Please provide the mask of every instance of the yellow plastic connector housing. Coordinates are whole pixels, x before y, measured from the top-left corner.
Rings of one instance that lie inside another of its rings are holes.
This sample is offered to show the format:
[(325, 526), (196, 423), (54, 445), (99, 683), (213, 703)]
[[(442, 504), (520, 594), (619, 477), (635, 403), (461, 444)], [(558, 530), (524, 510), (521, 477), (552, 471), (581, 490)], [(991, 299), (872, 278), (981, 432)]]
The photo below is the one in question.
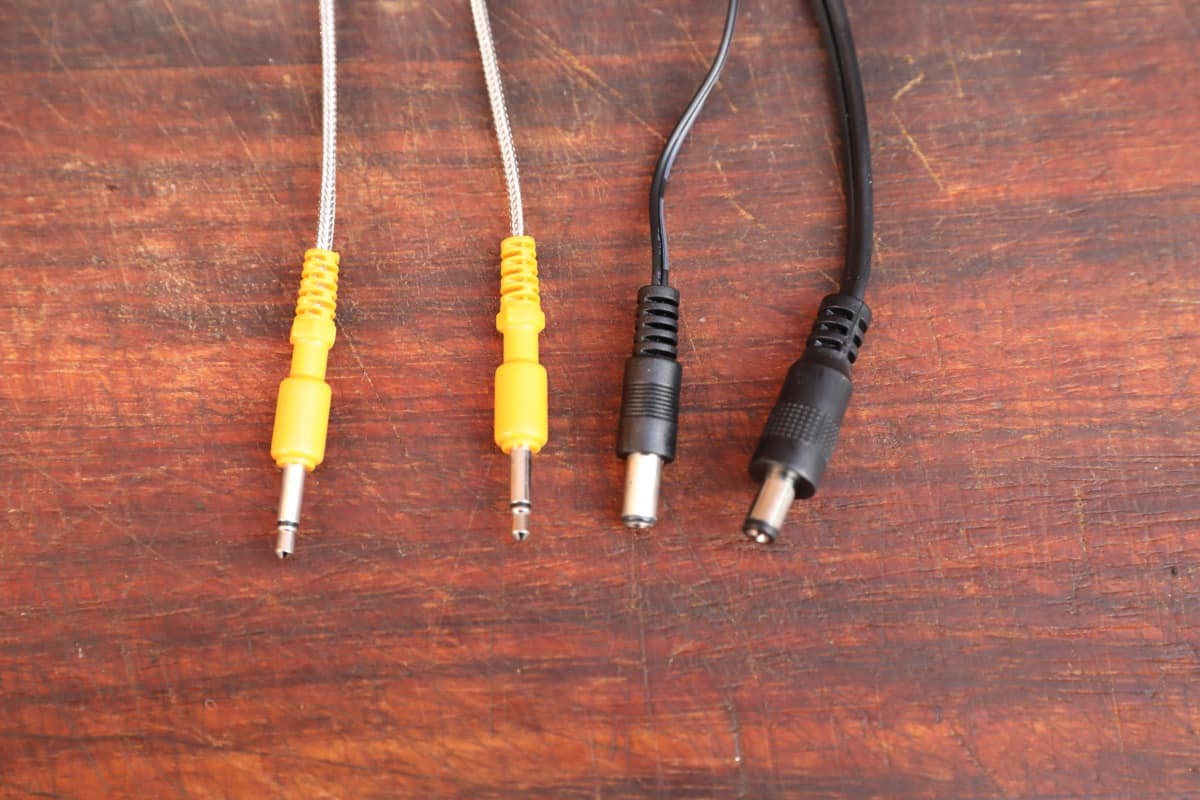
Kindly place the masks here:
[(334, 321), (336, 308), (339, 256), (336, 251), (314, 248), (306, 251), (295, 317), (289, 338), (294, 348), (289, 373), (280, 386), (270, 453), (277, 465), (302, 464), (311, 472), (324, 458), (331, 401), (331, 388), (325, 380), (328, 353), (335, 341), (336, 331)]
[(505, 238), (501, 244), (501, 300), (496, 325), (503, 338), (503, 362), (495, 374), (495, 443), (507, 454), (515, 447), (525, 447), (536, 454), (548, 440), (548, 394), (546, 369), (539, 363), (538, 337), (546, 325), (540, 302), (535, 240), (528, 235)]

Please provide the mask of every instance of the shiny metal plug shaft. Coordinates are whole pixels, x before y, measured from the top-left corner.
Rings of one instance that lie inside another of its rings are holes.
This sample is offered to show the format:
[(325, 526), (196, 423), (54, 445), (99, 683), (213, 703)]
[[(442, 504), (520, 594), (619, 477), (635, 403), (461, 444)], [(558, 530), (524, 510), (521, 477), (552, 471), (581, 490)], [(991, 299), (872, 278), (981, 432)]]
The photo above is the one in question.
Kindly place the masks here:
[(657, 510), (663, 463), (662, 457), (655, 454), (645, 453), (632, 453), (626, 457), (626, 473), (623, 498), (622, 521), (627, 527), (634, 529), (645, 529), (655, 526), (657, 519)]
[(307, 471), (303, 464), (290, 464), (283, 467), (282, 474), (282, 482), (277, 519), (277, 538), (275, 552), (280, 559), (285, 559), (294, 553), (299, 525), (305, 480)]
[(774, 465), (769, 470), (762, 483), (743, 525), (743, 530), (746, 535), (760, 544), (770, 544), (775, 540), (790, 508), (795, 498), (795, 473), (781, 466)]
[(529, 447), (515, 445), (510, 452), (510, 503), (512, 514), (512, 534), (515, 540), (523, 541), (530, 535), (529, 524), (532, 507), (531, 500), (531, 475), (532, 453)]

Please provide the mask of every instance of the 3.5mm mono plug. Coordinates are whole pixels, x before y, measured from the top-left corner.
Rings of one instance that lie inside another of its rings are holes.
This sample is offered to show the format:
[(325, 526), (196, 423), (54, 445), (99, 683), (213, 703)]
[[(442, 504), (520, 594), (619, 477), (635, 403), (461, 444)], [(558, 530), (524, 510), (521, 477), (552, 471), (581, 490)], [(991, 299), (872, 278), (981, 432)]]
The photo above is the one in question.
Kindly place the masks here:
[(321, 182), (315, 247), (305, 252), (298, 298), (290, 333), (293, 349), (289, 374), (280, 384), (270, 452), (277, 466), (282, 469), (282, 484), (278, 506), (275, 553), (285, 559), (295, 552), (306, 476), (324, 460), (332, 391), (326, 379), (328, 355), (336, 337), (335, 318), (340, 258), (333, 245), (336, 210), (336, 131), (337, 109), (335, 0), (320, 0), (319, 6), (322, 65), (322, 129)]
[(794, 499), (806, 499), (813, 496), (831, 457), (852, 392), (851, 371), (870, 323), (870, 311), (863, 301), (849, 295), (833, 294), (823, 300), (803, 355), (789, 370), (778, 399), (771, 412), (750, 465), (750, 475), (762, 484), (742, 527), (746, 535), (760, 543), (771, 543), (776, 539)]
[(510, 504), (512, 515), (512, 536), (518, 541), (524, 541), (530, 535), (532, 456), (540, 451), (548, 440), (548, 394), (547, 371), (539, 362), (539, 334), (545, 329), (545, 317), (541, 307), (535, 241), (531, 236), (510, 236), (501, 242), (501, 300), (496, 325), (503, 338), (503, 362), (495, 372), (494, 432), (496, 444), (510, 457)]
[(331, 250), (312, 248), (306, 252), (297, 305), (290, 335), (293, 351), (289, 374), (280, 385), (270, 454), (283, 472), (281, 494), (278, 508), (276, 555), (285, 558), (294, 554), (306, 475), (324, 461), (331, 402), (331, 388), (325, 379), (329, 352), (336, 338), (335, 317), (339, 266), (339, 254)]

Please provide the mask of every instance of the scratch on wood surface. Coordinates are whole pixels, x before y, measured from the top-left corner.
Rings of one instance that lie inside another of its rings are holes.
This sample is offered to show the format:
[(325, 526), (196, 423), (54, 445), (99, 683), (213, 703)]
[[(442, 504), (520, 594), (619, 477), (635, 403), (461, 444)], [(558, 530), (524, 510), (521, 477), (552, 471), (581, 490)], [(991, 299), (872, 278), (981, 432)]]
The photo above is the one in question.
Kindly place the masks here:
[(640, 575), (640, 540), (636, 540), (629, 549), (631, 562), (631, 587), (638, 628), (638, 638), (643, 692), (648, 725), (654, 736), (654, 752), (656, 780), (661, 786), (662, 776), (662, 760), (657, 728), (649, 670), (649, 654), (647, 646), (644, 591)]
[(685, 38), (690, 50), (692, 51), (696, 65), (707, 71), (710, 64), (711, 55), (706, 55), (699, 47), (688, 25), (688, 20), (681, 15), (676, 14), (675, 18), (679, 29)]
[(895, 93), (892, 98), (893, 102), (900, 100), (903, 96), (922, 83), (926, 76), (926, 72), (921, 72), (910, 80)]
[(34, 88), (32, 91), (33, 95), (65, 126), (70, 127), (72, 124), (51, 101)]
[[(712, 57), (711, 53), (707, 53), (703, 51), (692, 34), (687, 19), (681, 15), (676, 15), (675, 18), (679, 29), (686, 40), (688, 47), (692, 53), (694, 62), (702, 74), (708, 70)], [(722, 100), (727, 103), (733, 113), (737, 113), (738, 108), (734, 101), (733, 95), (729, 92), (720, 92)]]
[[(91, 105), (95, 108), (99, 108), (100, 106), (68, 66), (62, 57), (54, 40), (47, 38), (29, 18), (25, 16), (24, 21), (38, 40), (45, 48), (51, 60), (64, 74), (68, 76), (79, 90), (81, 96)], [(54, 113), (62, 116), (49, 102), (45, 101)]]
[[(1109, 680), (1109, 693), (1118, 748), (1122, 756), (1126, 756), (1126, 744), (1122, 716), (1116, 686), (1116, 673), (1113, 668), (1111, 656), (1107, 656), (1106, 661)], [(1122, 775), (1123, 782), (1128, 787), (1128, 774)]]
[(631, 556), (631, 589), (633, 593), (632, 598), (638, 626), (638, 634), (642, 685), (646, 712), (649, 719), (653, 720), (654, 712), (649, 674), (648, 654), (646, 644), (644, 605), (638, 560), (637, 546), (630, 548)]
[(176, 12), (171, 0), (163, 0), (163, 3), (171, 18), (177, 31), (178, 31), (197, 66), (202, 68), (206, 66), (201, 59), (187, 31)]
[(1021, 55), (1024, 51), (1019, 48), (1011, 48), (1007, 49), (992, 49), (980, 51), (967, 51), (958, 53), (963, 60), (973, 63), (1007, 56)]
[[(840, 173), (842, 168), (840, 153), (841, 144), (839, 140), (835, 140), (827, 129), (823, 131), (822, 135), (825, 146), (823, 149), (829, 158), (829, 162), (835, 175)], [(843, 181), (838, 180), (833, 183), (839, 194), (839, 201), (845, 203), (845, 187)]]
[(947, 47), (946, 51), (947, 55), (947, 62), (950, 67), (955, 86), (956, 96), (961, 99), (965, 97), (965, 93), (959, 72), (956, 58), (952, 49)]
[(1001, 797), (1009, 797), (997, 776), (984, 762), (977, 749), (972, 743), (972, 739), (968, 738), (957, 724), (951, 722), (949, 726), (954, 739), (966, 753), (971, 763), (978, 769), (980, 773), (991, 785), (991, 791)]
[(666, 136), (634, 111), (630, 107), (623, 93), (608, 83), (570, 51), (565, 49), (552, 38), (529, 20), (524, 18), (515, 12), (510, 12), (510, 16), (517, 22), (516, 32), (522, 36), (528, 35), (535, 39), (537, 45), (552, 55), (552, 61), (567, 68), (568, 75), (574, 75), (579, 83), (586, 87), (599, 88), (622, 110), (658, 139), (665, 141)]
[(20, 137), (20, 142), (25, 145), (25, 150), (32, 152), (34, 149), (29, 141), (29, 134), (25, 132), (25, 128), (12, 124), (12, 122), (6, 122), (0, 119), (0, 131), (10, 131)]
[(730, 727), (730, 731), (732, 739), (733, 759), (735, 764), (740, 765), (743, 763), (743, 758), (741, 740), (741, 728), (737, 714), (735, 704), (731, 697), (725, 701), (726, 712), (729, 718)]
[(727, 176), (719, 159), (713, 159), (715, 169), (721, 177), (726, 190), (721, 193), (721, 197), (732, 205), (739, 215), (756, 226), (761, 229), (767, 228), (749, 211), (737, 200), (737, 193), (735, 189), (731, 187)]
[[(945, 360), (942, 346), (940, 328), (934, 319), (925, 313), (922, 317), (926, 322), (930, 338), (933, 342), (937, 368), (940, 372), (945, 369)], [(908, 287), (907, 292), (913, 307), (920, 307), (920, 300), (915, 294), (915, 287), (920, 285), (908, 260), (899, 260), (900, 267), (905, 273), (904, 285)], [(922, 469), (922, 480), (928, 489), (933, 490), (933, 485), (931, 477), (927, 470)], [(876, 259), (878, 266), (884, 266), (883, 252), (876, 251)], [(924, 465), (924, 460), (918, 460), (917, 464)]]
[(688, 320), (688, 316), (685, 314), (680, 316), (684, 335), (686, 339), (697, 371), (703, 373), (706, 371), (703, 359), (699, 350), (696, 346), (694, 337), (692, 334)]
[[(352, 337), (340, 322), (337, 324), (339, 334), (345, 339), (349, 351), (360, 371), (363, 378), (370, 388), (381, 408), (386, 410), (389, 406), (383, 395), (376, 386), (356, 346)], [(407, 438), (402, 435), (390, 413), (386, 413), (387, 421), (396, 439), (407, 454)]]
[(1085, 560), (1090, 561), (1090, 555), (1087, 543), (1087, 528), (1086, 507), (1082, 489), (1076, 485), (1073, 489), (1075, 503), (1074, 504), (1077, 528), (1078, 538)]
[[(174, 147), (177, 153), (185, 163), (193, 159), (195, 154), (190, 152), (181, 145), (178, 140), (160, 120), (156, 125), (157, 129), (166, 137)], [(198, 183), (210, 194), (213, 190), (204, 171), (200, 171), (197, 176)], [(242, 210), (249, 210), (242, 193), (236, 193), (236, 199)], [(110, 227), (115, 235), (116, 231)]]
[(227, 111), (226, 117), (233, 130), (260, 185), (274, 205), (282, 207), (270, 185), (261, 171), (247, 140), (232, 114)]
[(934, 181), (940, 191), (945, 192), (945, 186), (915, 139), (910, 135), (899, 116), (894, 111), (892, 115), (895, 120), (903, 137), (908, 144), (910, 148), (918, 158), (927, 172)]
[(309, 98), (309, 94), (303, 83), (295, 81), (290, 73), (285, 73), (281, 79), (284, 85), (289, 86), (296, 85), (300, 96), (305, 107), (309, 120), (310, 125), (314, 130), (318, 128), (319, 124), (315, 110)]
[(555, 61), (567, 67), (573, 72), (584, 79), (584, 84), (591, 83), (603, 88), (617, 99), (624, 99), (624, 95), (606, 82), (593, 70), (572, 53), (559, 45), (550, 37), (535, 25), (515, 12), (511, 12), (511, 16), (520, 24), (517, 30), (519, 36), (523, 32), (527, 32), (533, 35), (541, 45), (551, 51)]

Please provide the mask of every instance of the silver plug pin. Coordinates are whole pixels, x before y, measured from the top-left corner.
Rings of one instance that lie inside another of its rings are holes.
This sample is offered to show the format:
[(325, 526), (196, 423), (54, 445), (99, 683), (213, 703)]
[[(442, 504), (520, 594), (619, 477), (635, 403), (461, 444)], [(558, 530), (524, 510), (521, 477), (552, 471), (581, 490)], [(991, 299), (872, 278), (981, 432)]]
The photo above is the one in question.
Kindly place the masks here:
[(655, 526), (657, 519), (657, 510), (663, 463), (663, 459), (658, 455), (646, 453), (632, 453), (626, 457), (626, 471), (622, 520), (625, 525), (632, 529), (645, 529)]
[(795, 498), (795, 473), (780, 466), (773, 464), (763, 481), (743, 525), (743, 531), (748, 537), (761, 544), (769, 544), (774, 541)]
[(510, 504), (512, 512), (512, 534), (515, 540), (524, 541), (530, 535), (529, 522), (532, 508), (531, 499), (531, 475), (532, 451), (526, 446), (514, 446), (510, 453)]
[(294, 553), (299, 525), (304, 486), (307, 470), (303, 464), (290, 464), (283, 467), (282, 474), (282, 485), (277, 518), (277, 540), (275, 550), (277, 556), (281, 559), (285, 559)]

